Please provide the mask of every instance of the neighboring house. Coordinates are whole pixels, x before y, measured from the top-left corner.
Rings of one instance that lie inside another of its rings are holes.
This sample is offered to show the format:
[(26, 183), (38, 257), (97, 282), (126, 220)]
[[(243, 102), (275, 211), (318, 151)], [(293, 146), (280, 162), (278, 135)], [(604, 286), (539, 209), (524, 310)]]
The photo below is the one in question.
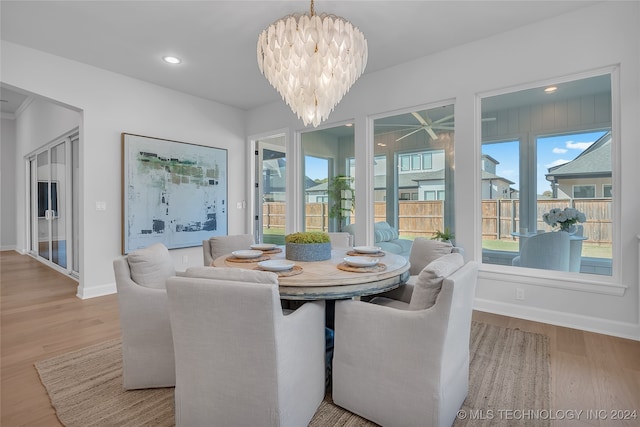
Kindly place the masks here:
[(286, 186), (285, 178), (286, 176), (286, 160), (282, 158), (263, 160), (263, 186), (262, 190), (264, 202), (285, 202), (286, 200), (285, 194)]
[(400, 176), (399, 183), (401, 186), (404, 180), (407, 184), (408, 188), (410, 184), (414, 189), (417, 185), (417, 198), (412, 200), (428, 201), (435, 200), (445, 200), (445, 173), (444, 169), (440, 169), (434, 171), (415, 173)]
[[(399, 156), (398, 189), (398, 200), (415, 200), (420, 201), (445, 200), (445, 154), (443, 150), (430, 150), (421, 152), (410, 153)], [(511, 187), (514, 182), (495, 174), (496, 166), (499, 162), (490, 156), (483, 155), (482, 195), (483, 199), (517, 199), (520, 193)], [(385, 201), (387, 183), (386, 174), (386, 165), (384, 159), (376, 159), (377, 163), (375, 169), (375, 201)]]
[(519, 196), (519, 192), (510, 186), (516, 183), (496, 174), (496, 167), (499, 161), (489, 155), (483, 154), (481, 159), (482, 175), (481, 189), (482, 189), (482, 200), (499, 199), (517, 199)]
[(328, 182), (317, 184), (314, 181), (307, 177), (305, 180), (305, 201), (308, 203), (317, 203), (328, 202)]
[(552, 183), (553, 198), (610, 198), (612, 194), (611, 137), (611, 132), (609, 131), (596, 141), (573, 160), (561, 165), (549, 168), (545, 178)]
[[(398, 156), (398, 200), (444, 200), (445, 196), (444, 174), (445, 156), (444, 150), (426, 150), (421, 152), (406, 153)], [(375, 201), (386, 201), (387, 187), (388, 187), (386, 161), (383, 157), (377, 157), (374, 173), (374, 193)]]

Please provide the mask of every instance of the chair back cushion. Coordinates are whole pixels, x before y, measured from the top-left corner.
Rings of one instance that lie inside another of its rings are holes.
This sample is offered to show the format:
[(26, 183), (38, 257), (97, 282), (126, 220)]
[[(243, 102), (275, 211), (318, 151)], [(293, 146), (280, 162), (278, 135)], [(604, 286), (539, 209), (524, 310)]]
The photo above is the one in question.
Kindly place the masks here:
[(210, 256), (212, 261), (221, 256), (232, 252), (238, 250), (250, 249), (250, 245), (254, 243), (252, 234), (241, 234), (239, 235), (232, 235), (214, 236), (209, 239), (208, 242), (210, 246)]
[(452, 252), (453, 248), (452, 244), (449, 242), (445, 242), (429, 239), (422, 237), (417, 237), (413, 242), (411, 249), (409, 260), (411, 266), (409, 271), (411, 275), (417, 275), (429, 264), (433, 261)]
[(441, 289), (443, 280), (464, 265), (464, 259), (460, 253), (450, 253), (440, 257), (428, 264), (419, 274), (414, 287), (409, 306), (410, 310), (421, 310), (429, 308), (433, 306)]
[(160, 289), (165, 289), (166, 280), (170, 277), (175, 275), (175, 269), (173, 261), (166, 246), (160, 243), (157, 243), (145, 248), (137, 250), (128, 254), (127, 259), (131, 273), (131, 279), (139, 285), (146, 287)]
[(276, 273), (264, 271), (260, 271), (237, 268), (230, 268), (208, 267), (188, 267), (184, 275), (186, 277), (210, 279), (225, 281), (233, 281), (259, 283), (270, 284), (278, 284), (278, 277)]

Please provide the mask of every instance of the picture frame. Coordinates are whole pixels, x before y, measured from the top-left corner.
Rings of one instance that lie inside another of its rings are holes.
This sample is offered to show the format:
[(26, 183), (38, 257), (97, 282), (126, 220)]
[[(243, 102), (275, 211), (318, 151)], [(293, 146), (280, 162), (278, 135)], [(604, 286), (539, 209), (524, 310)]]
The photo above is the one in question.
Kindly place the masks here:
[(227, 150), (218, 148), (165, 139), (126, 133), (121, 133), (122, 155), (122, 253), (126, 254), (134, 250), (147, 247), (155, 243), (162, 243), (169, 249), (200, 246), (204, 240), (216, 235), (226, 235), (228, 230), (228, 180)]

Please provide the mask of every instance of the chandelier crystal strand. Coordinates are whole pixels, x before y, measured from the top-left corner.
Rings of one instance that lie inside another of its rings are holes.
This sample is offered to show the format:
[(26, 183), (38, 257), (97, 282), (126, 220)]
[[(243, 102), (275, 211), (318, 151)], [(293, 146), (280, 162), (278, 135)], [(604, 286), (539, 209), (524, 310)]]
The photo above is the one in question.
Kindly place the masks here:
[(290, 15), (273, 23), (259, 35), (257, 47), (257, 58), (260, 71), (280, 94), (285, 102), (305, 125), (312, 124), (315, 128), (326, 119), (354, 83), (362, 74), (366, 66), (368, 53), (366, 40), (359, 29), (343, 18), (329, 14), (314, 15), (312, 1), (310, 15)]

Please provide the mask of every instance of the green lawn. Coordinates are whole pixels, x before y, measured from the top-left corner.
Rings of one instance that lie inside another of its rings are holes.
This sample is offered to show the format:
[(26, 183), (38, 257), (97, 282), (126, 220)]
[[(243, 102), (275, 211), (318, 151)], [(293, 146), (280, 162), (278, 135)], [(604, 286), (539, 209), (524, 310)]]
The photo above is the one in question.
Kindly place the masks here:
[(285, 245), (284, 238), (284, 228), (270, 228), (263, 230), (263, 243), (268, 243), (280, 245)]

